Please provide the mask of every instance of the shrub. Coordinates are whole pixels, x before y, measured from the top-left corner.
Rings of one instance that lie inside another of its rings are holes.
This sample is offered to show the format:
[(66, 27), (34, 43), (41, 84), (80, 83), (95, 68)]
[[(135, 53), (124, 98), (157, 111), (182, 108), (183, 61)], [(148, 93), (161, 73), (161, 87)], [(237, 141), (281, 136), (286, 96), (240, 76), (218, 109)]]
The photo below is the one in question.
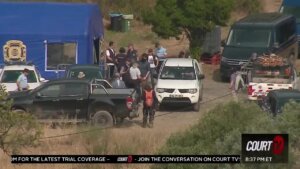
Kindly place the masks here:
[(11, 112), (11, 107), (12, 101), (7, 99), (7, 94), (4, 87), (0, 84), (0, 142), (0, 149), (7, 153), (17, 153), (24, 147), (33, 146), (38, 144), (38, 140), (41, 134), (41, 130), (39, 125), (35, 118), (28, 114), (22, 114), (12, 111)]
[(225, 105), (219, 105), (209, 112), (195, 125), (189, 130), (182, 133), (178, 133), (171, 136), (164, 147), (160, 150), (159, 154), (169, 154), (173, 155), (188, 154), (241, 154), (241, 133), (290, 133), (290, 147), (289, 163), (288, 165), (278, 164), (274, 165), (270, 164), (238, 164), (234, 165), (230, 164), (213, 164), (209, 165), (193, 164), (188, 165), (184, 164), (180, 165), (180, 164), (157, 165), (153, 166), (153, 169), (164, 168), (180, 169), (181, 168), (201, 168), (205, 169), (218, 168), (263, 168), (261, 169), (270, 168), (291, 168), (294, 163), (296, 146), (299, 141), (299, 122), (300, 118), (299, 111), (299, 105), (293, 104), (287, 106), (284, 113), (275, 118), (266, 113), (261, 111), (257, 105), (253, 103), (236, 103), (232, 102)]

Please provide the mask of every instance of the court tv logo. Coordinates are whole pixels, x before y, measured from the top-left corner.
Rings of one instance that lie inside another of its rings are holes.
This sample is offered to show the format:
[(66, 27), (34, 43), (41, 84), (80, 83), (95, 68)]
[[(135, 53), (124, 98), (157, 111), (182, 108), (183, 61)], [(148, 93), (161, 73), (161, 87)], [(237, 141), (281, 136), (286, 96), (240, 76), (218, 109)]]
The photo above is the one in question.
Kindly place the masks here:
[(288, 134), (242, 134), (242, 162), (249, 163), (287, 163), (288, 161)]

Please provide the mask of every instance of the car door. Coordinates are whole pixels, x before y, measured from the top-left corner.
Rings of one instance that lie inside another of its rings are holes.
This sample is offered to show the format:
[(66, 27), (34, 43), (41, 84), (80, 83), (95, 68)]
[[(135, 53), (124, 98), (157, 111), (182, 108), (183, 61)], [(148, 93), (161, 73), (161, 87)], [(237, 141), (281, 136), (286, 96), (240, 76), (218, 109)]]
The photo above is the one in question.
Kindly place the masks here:
[(61, 90), (61, 84), (53, 84), (46, 86), (43, 88), (34, 93), (33, 104), (31, 107), (31, 112), (32, 112), (40, 119), (54, 119), (59, 118), (57, 117), (61, 115), (61, 105), (59, 97)]
[(84, 83), (68, 83), (64, 84), (63, 89), (60, 96), (60, 101), (62, 105), (62, 109), (64, 114), (66, 115), (68, 119), (84, 119), (88, 118), (86, 117), (88, 109), (88, 84)]

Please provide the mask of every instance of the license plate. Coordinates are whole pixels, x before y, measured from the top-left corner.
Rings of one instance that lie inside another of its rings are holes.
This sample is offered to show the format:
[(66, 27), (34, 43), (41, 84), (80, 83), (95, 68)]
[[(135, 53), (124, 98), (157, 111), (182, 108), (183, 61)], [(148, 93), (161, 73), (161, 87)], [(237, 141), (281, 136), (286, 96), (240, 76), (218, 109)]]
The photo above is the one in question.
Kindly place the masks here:
[(173, 98), (182, 98), (184, 96), (180, 94), (171, 94), (170, 97)]

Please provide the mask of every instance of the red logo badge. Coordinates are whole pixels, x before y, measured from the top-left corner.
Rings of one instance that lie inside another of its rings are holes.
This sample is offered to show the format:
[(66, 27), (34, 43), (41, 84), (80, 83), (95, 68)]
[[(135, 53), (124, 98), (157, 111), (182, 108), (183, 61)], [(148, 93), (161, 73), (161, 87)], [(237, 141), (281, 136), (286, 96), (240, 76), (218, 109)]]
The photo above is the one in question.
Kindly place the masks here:
[(278, 155), (282, 154), (282, 153), (284, 149), (284, 140), (282, 136), (278, 135), (274, 137), (273, 142), (273, 154)]
[(128, 163), (132, 163), (133, 159), (134, 158), (130, 155), (128, 155), (128, 160), (127, 161)]

